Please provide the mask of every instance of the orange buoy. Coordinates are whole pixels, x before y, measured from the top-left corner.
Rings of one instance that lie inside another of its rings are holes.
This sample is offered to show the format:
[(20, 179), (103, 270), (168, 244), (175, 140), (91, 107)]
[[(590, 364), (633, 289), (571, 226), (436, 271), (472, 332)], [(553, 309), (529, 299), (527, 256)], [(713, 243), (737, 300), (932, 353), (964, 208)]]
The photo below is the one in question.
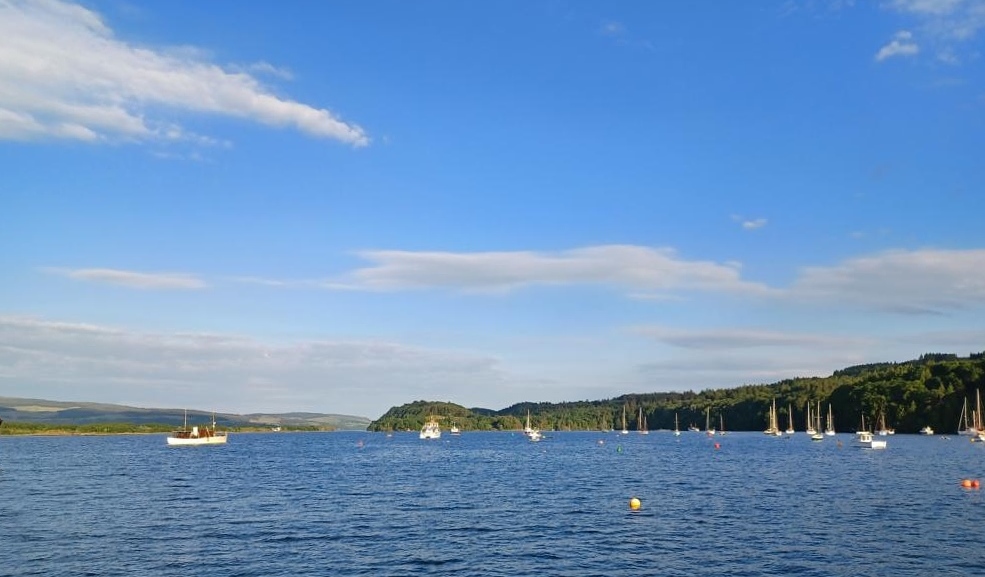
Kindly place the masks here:
[(641, 505), (641, 500), (636, 497), (632, 497), (629, 501), (629, 506), (631, 510), (635, 511), (640, 509)]
[(962, 487), (967, 488), (971, 488), (972, 486), (972, 481), (969, 479), (963, 479), (961, 483)]
[(980, 484), (979, 480), (975, 479), (971, 481), (971, 486), (976, 489), (980, 488)]
[(720, 443), (716, 443), (718, 442), (714, 443), (714, 448), (716, 449), (720, 449)]

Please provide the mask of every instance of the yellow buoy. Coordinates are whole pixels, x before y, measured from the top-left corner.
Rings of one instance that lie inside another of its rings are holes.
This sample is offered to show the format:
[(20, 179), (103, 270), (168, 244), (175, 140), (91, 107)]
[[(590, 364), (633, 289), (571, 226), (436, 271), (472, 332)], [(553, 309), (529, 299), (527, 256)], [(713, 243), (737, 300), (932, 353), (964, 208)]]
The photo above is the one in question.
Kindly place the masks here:
[(629, 501), (629, 505), (631, 510), (639, 510), (641, 506), (641, 500), (636, 497), (632, 497)]

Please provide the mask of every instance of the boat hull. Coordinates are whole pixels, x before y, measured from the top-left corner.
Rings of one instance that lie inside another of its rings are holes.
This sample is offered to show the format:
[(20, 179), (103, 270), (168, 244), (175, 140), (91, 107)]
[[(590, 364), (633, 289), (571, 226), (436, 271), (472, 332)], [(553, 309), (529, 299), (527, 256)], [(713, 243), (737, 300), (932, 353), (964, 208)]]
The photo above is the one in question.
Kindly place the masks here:
[(181, 438), (168, 436), (167, 441), (167, 446), (190, 446), (213, 445), (226, 444), (228, 437), (224, 434), (218, 434), (213, 436), (192, 438)]

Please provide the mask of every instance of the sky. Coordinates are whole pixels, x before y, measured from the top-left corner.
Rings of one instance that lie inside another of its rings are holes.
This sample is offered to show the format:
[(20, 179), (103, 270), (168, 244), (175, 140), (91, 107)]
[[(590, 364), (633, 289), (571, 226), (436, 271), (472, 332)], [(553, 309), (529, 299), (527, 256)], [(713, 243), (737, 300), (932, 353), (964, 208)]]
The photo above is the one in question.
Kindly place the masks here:
[(498, 409), (520, 402), (596, 400), (624, 394), (721, 388), (818, 375), (861, 363), (909, 360), (929, 351), (968, 354), (985, 350), (985, 0), (586, 2), (547, 0), (286, 3), (0, 0), (0, 395), (241, 413), (307, 411), (378, 417), (394, 406), (422, 399)]

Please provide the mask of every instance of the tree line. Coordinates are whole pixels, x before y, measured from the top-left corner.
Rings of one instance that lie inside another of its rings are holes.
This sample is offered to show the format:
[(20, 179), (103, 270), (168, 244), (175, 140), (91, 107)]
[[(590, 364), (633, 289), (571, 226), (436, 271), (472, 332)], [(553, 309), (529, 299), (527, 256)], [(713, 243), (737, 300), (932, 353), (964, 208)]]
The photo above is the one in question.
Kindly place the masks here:
[(453, 403), (419, 400), (393, 408), (368, 426), (369, 431), (418, 430), (428, 418), (437, 418), (445, 429), (455, 425), (464, 431), (513, 430), (523, 429), (529, 411), (532, 426), (546, 431), (621, 429), (624, 410), (628, 428), (638, 430), (641, 407), (648, 429), (674, 429), (676, 416), (681, 429), (694, 425), (704, 429), (707, 420), (715, 428), (737, 431), (762, 431), (767, 425), (769, 410), (775, 399), (781, 428), (786, 428), (791, 414), (796, 431), (804, 431), (808, 402), (814, 412), (819, 402), (825, 415), (831, 405), (836, 431), (849, 432), (859, 429), (863, 416), (868, 428), (882, 420), (899, 433), (916, 433), (926, 425), (941, 433), (956, 432), (965, 402), (969, 411), (975, 410), (977, 395), (985, 386), (985, 356), (984, 352), (962, 357), (948, 353), (927, 353), (914, 360), (896, 363), (875, 363), (844, 368), (827, 377), (795, 378), (772, 383), (700, 391), (627, 394), (605, 400), (550, 403), (521, 402), (501, 410), (464, 407)]

